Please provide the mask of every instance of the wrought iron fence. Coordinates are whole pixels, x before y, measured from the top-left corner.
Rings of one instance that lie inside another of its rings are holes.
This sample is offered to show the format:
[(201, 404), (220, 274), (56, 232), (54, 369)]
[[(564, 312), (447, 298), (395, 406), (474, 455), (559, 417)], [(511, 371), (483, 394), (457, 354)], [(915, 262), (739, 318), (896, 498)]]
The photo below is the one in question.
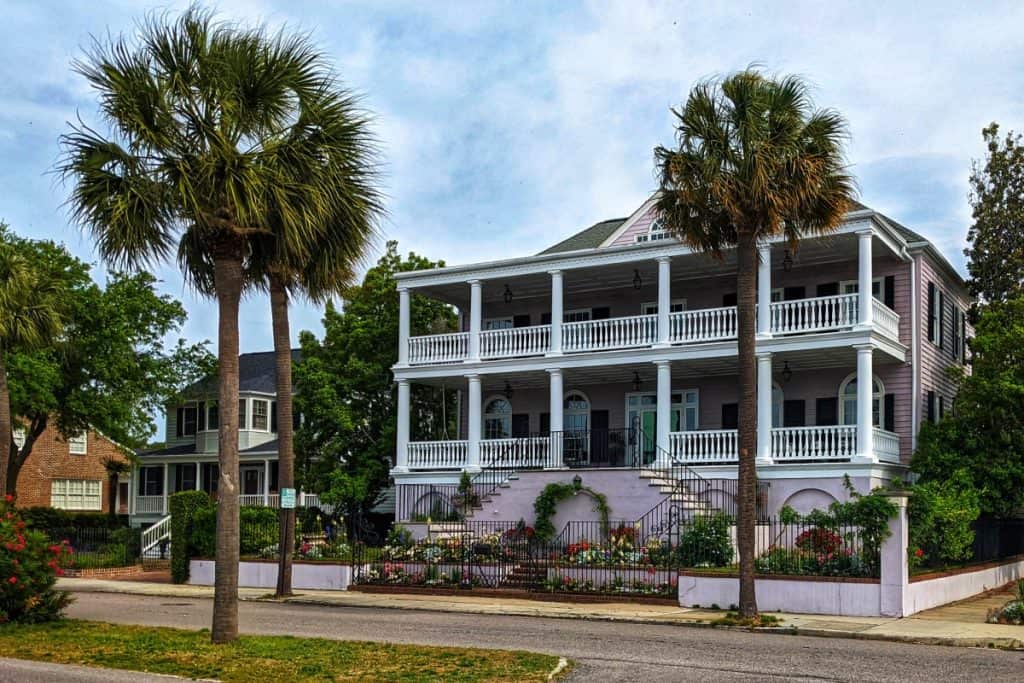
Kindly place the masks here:
[(90, 569), (124, 567), (135, 564), (139, 556), (141, 530), (127, 527), (116, 528), (98, 527), (62, 527), (62, 528), (41, 529), (53, 543), (67, 542), (72, 549), (72, 568), (77, 569)]
[(755, 545), (756, 550), (755, 571), (759, 574), (827, 576), (876, 578), (880, 577), (881, 538), (872, 537), (856, 526), (840, 524), (821, 525), (801, 521), (793, 522), (774, 518), (759, 522), (756, 528)]
[(975, 535), (972, 547), (972, 562), (985, 562), (1006, 559), (1024, 554), (1024, 518), (995, 518), (981, 517), (971, 525)]
[[(296, 559), (349, 561), (351, 554), (344, 525), (333, 517), (311, 512), (296, 515), (295, 544), (292, 556)], [(240, 547), (241, 558), (275, 559), (279, 556), (280, 521), (275, 515), (242, 516), (239, 529)]]

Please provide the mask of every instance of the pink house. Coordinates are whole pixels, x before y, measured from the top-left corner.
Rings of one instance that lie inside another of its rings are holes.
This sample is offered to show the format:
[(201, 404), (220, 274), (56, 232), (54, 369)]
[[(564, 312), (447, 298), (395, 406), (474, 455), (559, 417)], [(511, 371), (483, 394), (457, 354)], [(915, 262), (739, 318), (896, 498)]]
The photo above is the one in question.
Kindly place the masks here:
[[(482, 495), (471, 515), (474, 519), (532, 520), (532, 503), (545, 483), (581, 478), (586, 485), (607, 495), (614, 519), (635, 520), (673, 495), (700, 506), (701, 491), (716, 490), (715, 507), (728, 507), (736, 476), (737, 434), (735, 258), (716, 261), (675, 241), (652, 219), (652, 198), (627, 218), (600, 222), (533, 256), (398, 274), (401, 318), (398, 362), (393, 368), (399, 396), (395, 477), (398, 521), (414, 521), (450, 504), (462, 472), (470, 472)], [(805, 511), (845, 497), (844, 474), (862, 491), (904, 475), (922, 422), (937, 419), (952, 404), (953, 390), (944, 369), (965, 362), (969, 298), (961, 278), (935, 247), (921, 236), (866, 206), (857, 205), (835, 236), (805, 240), (794, 254), (780, 241), (762, 246), (758, 298), (758, 470), (765, 513), (775, 514), (784, 504)], [(412, 441), (409, 386), (419, 382), (458, 390), (461, 406), (458, 432), (450, 441)], [(409, 337), (411, 294), (443, 301), (459, 309), (460, 333)], [(683, 472), (688, 481), (715, 482), (688, 494), (676, 484)]]

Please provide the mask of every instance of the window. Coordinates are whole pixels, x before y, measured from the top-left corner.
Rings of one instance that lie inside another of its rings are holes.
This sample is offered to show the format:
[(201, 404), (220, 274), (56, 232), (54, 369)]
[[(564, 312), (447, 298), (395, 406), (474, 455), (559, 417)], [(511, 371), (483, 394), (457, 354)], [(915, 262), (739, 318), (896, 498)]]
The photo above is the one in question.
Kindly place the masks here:
[(496, 439), (509, 438), (511, 434), (511, 419), (512, 407), (510, 402), (506, 398), (498, 397), (489, 400), (485, 405), (484, 414), (483, 439)]
[(564, 428), (566, 432), (581, 431), (588, 431), (590, 419), (590, 405), (589, 400), (583, 393), (576, 391), (572, 391), (565, 396), (563, 405), (564, 411)]
[(15, 427), (12, 432), (13, 441), (18, 449), (21, 449), (24, 445), (26, 438), (26, 433), (24, 428), (19, 427)]
[(207, 414), (205, 402), (201, 401), (197, 403), (197, 431), (206, 431)]
[(640, 243), (670, 239), (670, 234), (665, 230), (663, 220), (655, 218), (650, 224), (647, 232), (636, 235), (635, 242)]
[(934, 283), (928, 282), (928, 310), (929, 314), (928, 325), (928, 336), (930, 341), (934, 344), (942, 348), (943, 342), (942, 336), (944, 299), (943, 294)]
[(783, 390), (777, 382), (773, 382), (772, 395), (772, 428), (779, 428), (783, 426), (784, 396)]
[(247, 413), (247, 399), (239, 399), (239, 429), (247, 429), (247, 419), (246, 421)]
[[(847, 377), (841, 385), (839, 394), (840, 414), (841, 425), (857, 425), (857, 387), (856, 372)], [(884, 386), (876, 375), (873, 379), (872, 408), (872, 424), (877, 427), (881, 427), (882, 405), (884, 394)]]
[(483, 319), (483, 330), (491, 330), (510, 329), (514, 327), (514, 320), (512, 316), (508, 317), (494, 318)]
[(265, 400), (253, 400), (253, 422), (252, 427), (254, 430), (269, 431), (269, 402)]
[(174, 492), (196, 490), (196, 476), (198, 464), (194, 463), (180, 463), (174, 465)]
[(189, 436), (195, 436), (197, 427), (197, 403), (191, 402), (177, 408), (177, 415), (176, 434), (178, 437)]
[[(859, 280), (848, 280), (840, 282), (840, 292), (843, 294), (856, 294), (859, 290)], [(875, 299), (883, 301), (883, 278), (874, 278), (872, 281), (872, 294)]]
[(966, 312), (958, 307), (954, 307), (953, 312), (953, 322), (954, 326), (953, 335), (953, 354), (955, 359), (960, 363), (964, 363), (966, 359)]
[(81, 455), (87, 453), (87, 432), (82, 432), (68, 438), (69, 453)]
[(157, 466), (139, 467), (138, 474), (138, 496), (158, 496), (163, 495), (164, 471), (163, 467)]
[(217, 430), (219, 427), (219, 420), (218, 407), (216, 402), (208, 402), (206, 405), (207, 420), (206, 425), (208, 430)]
[(564, 312), (563, 316), (563, 320), (565, 323), (580, 322), (591, 320), (591, 309), (577, 309), (575, 310), (569, 310)]
[[(682, 312), (686, 310), (687, 299), (672, 299), (670, 303), (670, 313)], [(641, 307), (641, 315), (656, 315), (658, 311), (658, 305), (656, 301), (651, 303), (644, 303)]]
[(56, 479), (51, 481), (51, 506), (55, 508), (73, 510), (102, 510), (102, 483), (98, 480), (88, 480)]

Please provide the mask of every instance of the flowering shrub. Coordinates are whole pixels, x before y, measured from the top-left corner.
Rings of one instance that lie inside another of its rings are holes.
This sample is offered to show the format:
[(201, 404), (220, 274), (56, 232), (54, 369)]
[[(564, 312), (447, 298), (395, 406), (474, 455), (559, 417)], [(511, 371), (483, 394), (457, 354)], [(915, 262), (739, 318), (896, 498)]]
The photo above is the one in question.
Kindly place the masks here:
[(799, 534), (795, 541), (795, 545), (798, 549), (815, 553), (831, 554), (836, 552), (842, 544), (842, 539), (838, 534), (819, 527), (814, 527)]
[(71, 600), (69, 593), (55, 589), (56, 578), (64, 573), (64, 568), (70, 566), (72, 549), (66, 541), (52, 545), (43, 533), (29, 528), (12, 505), (13, 499), (9, 496), (0, 504), (0, 622), (13, 622), (34, 623), (58, 619)]
[(830, 576), (847, 576), (856, 577), (872, 575), (871, 566), (864, 563), (861, 555), (846, 547), (837, 547), (834, 552), (818, 552), (808, 549), (795, 548), (791, 549), (773, 546), (755, 559), (755, 569), (758, 573), (772, 574)]
[(988, 623), (996, 623), (1014, 625), (1024, 625), (1024, 579), (1020, 579), (1017, 583), (1015, 599), (1007, 603), (1001, 607), (990, 610), (987, 619)]
[(592, 593), (646, 595), (670, 597), (677, 597), (677, 578), (673, 576), (668, 581), (656, 582), (652, 580), (638, 580), (628, 581), (619, 576), (615, 576), (611, 580), (599, 584), (590, 579), (583, 579), (561, 574), (556, 574), (549, 577), (544, 583), (544, 588), (550, 592)]
[(687, 567), (722, 567), (732, 564), (734, 555), (731, 531), (732, 519), (723, 513), (716, 513), (712, 515), (703, 515), (693, 518), (682, 530), (677, 551), (679, 565)]

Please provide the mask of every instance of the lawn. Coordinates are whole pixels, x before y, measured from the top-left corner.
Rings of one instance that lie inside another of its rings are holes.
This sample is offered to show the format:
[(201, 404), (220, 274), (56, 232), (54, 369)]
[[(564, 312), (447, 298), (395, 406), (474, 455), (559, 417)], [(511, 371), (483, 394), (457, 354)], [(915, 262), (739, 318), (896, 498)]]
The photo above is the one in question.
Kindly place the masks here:
[(66, 620), (47, 624), (31, 625), (7, 625), (0, 628), (0, 655), (23, 659), (150, 672), (226, 681), (280, 680), (299, 681), (361, 680), (366, 681), (542, 681), (557, 665), (558, 657), (520, 651), (402, 645), (279, 636), (244, 636), (231, 645), (215, 646), (209, 642), (209, 632), (162, 628), (130, 626), (74, 620)]

